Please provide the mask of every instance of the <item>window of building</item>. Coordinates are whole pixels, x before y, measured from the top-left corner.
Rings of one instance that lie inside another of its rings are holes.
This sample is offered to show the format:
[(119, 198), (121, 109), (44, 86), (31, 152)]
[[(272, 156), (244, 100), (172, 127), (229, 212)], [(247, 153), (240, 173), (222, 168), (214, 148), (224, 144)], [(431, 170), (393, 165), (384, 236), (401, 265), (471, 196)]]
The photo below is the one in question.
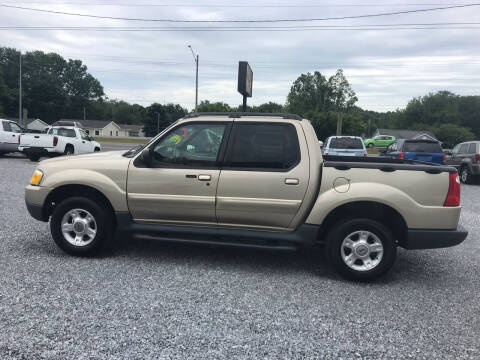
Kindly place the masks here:
[(110, 131), (110, 136), (113, 136), (113, 131)]
[(118, 131), (116, 131), (116, 135), (118, 138)]
[(95, 130), (95, 134), (97, 137), (100, 133), (99, 132), (99, 130)]

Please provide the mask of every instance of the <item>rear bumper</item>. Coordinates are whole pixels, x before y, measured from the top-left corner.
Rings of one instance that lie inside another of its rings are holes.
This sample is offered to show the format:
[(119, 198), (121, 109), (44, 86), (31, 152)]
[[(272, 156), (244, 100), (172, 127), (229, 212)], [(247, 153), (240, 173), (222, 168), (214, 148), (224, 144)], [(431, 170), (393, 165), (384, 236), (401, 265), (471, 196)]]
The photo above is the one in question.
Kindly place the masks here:
[(18, 150), (25, 153), (40, 154), (44, 154), (45, 156), (52, 155), (56, 155), (54, 152), (54, 148), (31, 147), (25, 146), (19, 146)]
[(459, 244), (464, 241), (468, 234), (468, 231), (459, 225), (457, 229), (449, 230), (412, 229), (409, 229), (405, 240), (401, 246), (406, 249), (410, 250), (419, 249), (429, 249), (451, 247)]

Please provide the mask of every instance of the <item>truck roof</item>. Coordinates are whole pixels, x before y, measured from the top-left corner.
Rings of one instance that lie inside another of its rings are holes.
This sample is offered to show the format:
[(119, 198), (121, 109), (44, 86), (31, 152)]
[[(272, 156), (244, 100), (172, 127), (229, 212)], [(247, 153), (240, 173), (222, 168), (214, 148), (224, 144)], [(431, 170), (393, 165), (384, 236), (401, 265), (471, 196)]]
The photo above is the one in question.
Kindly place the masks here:
[(232, 118), (253, 117), (267, 117), (276, 118), (289, 119), (301, 121), (303, 119), (298, 115), (294, 114), (282, 113), (271, 113), (249, 112), (198, 112), (194, 113), (188, 114), (183, 117), (183, 119), (197, 118), (200, 117), (208, 117), (215, 116)]

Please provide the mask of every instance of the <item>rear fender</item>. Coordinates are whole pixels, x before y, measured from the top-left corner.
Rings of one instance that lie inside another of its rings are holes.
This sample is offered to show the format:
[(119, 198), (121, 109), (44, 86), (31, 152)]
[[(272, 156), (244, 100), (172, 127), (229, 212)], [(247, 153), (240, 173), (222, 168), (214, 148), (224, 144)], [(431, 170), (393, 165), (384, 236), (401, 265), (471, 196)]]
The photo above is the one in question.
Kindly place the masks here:
[(306, 223), (311, 224), (321, 225), (330, 212), (345, 204), (356, 202), (370, 202), (379, 203), (390, 207), (397, 211), (403, 218), (408, 228), (428, 229), (453, 229), (457, 227), (460, 213), (460, 207), (426, 206), (419, 204), (407, 194), (398, 189), (388, 185), (376, 183), (353, 183), (336, 187), (336, 190), (332, 188), (320, 194), (315, 203), (310, 214), (307, 218)]

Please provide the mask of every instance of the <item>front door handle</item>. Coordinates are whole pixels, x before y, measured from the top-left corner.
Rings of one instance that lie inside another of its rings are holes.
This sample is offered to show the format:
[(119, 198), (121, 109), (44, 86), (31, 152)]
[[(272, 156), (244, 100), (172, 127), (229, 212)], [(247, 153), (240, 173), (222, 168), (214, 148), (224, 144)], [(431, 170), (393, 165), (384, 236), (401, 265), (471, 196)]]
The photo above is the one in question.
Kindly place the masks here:
[(285, 180), (285, 184), (288, 185), (298, 185), (299, 183), (299, 179), (293, 178), (286, 178)]
[(201, 181), (210, 181), (211, 179), (211, 175), (198, 175), (198, 180)]

